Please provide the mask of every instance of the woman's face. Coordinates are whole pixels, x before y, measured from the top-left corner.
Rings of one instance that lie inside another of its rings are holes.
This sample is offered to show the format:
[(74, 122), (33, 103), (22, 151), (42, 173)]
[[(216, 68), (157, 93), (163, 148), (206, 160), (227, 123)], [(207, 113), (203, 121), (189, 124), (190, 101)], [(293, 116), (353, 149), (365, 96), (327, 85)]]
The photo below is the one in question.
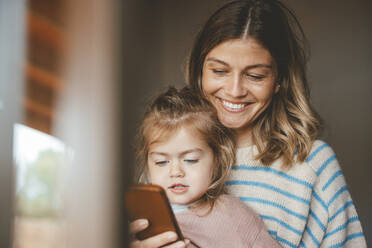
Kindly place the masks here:
[(279, 85), (275, 83), (275, 64), (268, 50), (265, 48), (253, 38), (248, 37), (247, 39), (235, 39), (226, 41), (213, 48), (207, 55), (203, 65), (202, 82), (202, 87), (205, 94), (215, 107), (217, 109), (219, 120), (227, 127), (234, 129), (239, 133), (250, 134), (253, 122), (269, 105), (273, 96), (279, 89)]

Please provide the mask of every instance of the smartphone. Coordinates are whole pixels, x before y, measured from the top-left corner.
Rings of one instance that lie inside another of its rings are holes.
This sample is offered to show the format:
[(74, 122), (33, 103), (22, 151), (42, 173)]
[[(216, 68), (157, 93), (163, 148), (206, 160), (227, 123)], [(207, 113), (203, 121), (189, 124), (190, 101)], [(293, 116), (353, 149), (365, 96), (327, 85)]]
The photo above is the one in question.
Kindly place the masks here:
[(133, 221), (139, 219), (147, 219), (149, 222), (149, 227), (142, 231), (136, 234), (137, 239), (142, 240), (167, 231), (174, 231), (178, 236), (178, 240), (182, 240), (184, 239), (175, 217), (170, 205), (169, 201), (163, 188), (157, 185), (147, 184), (138, 184), (129, 188), (129, 189), (125, 194), (125, 205), (130, 221)]

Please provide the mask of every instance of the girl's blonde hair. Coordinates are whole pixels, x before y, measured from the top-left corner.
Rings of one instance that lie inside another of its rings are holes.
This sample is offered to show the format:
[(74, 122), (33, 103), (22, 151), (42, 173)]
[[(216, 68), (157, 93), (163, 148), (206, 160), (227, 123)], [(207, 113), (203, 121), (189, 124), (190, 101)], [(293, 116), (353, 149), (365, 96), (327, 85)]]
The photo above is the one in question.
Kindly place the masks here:
[(189, 128), (193, 131), (196, 131), (200, 136), (213, 151), (214, 159), (214, 163), (211, 184), (203, 197), (202, 202), (206, 202), (213, 203), (217, 196), (224, 192), (224, 184), (230, 169), (235, 159), (234, 142), (232, 133), (218, 121), (216, 110), (208, 101), (186, 88), (179, 91), (173, 87), (169, 87), (165, 92), (158, 95), (149, 103), (144, 115), (144, 117), (138, 133), (138, 140), (136, 156), (137, 158), (137, 165), (135, 173), (135, 178), (136, 182), (144, 182), (148, 172), (147, 167), (149, 147), (152, 142), (165, 140), (183, 127)]
[(278, 0), (238, 0), (229, 2), (216, 11), (208, 20), (196, 38), (188, 63), (187, 80), (191, 88), (203, 95), (202, 78), (204, 61), (209, 52), (214, 48), (227, 40), (253, 38), (269, 51), (274, 61), (276, 76), (276, 81), (280, 86), (279, 92), (274, 95), (270, 105), (255, 121), (252, 133), (252, 139), (259, 152), (257, 157), (264, 165), (269, 165), (278, 159), (282, 159), (284, 167), (289, 167), (295, 162), (303, 162), (310, 152), (313, 142), (317, 136), (320, 128), (320, 119), (315, 110), (311, 107), (306, 73), (307, 51), (307, 42), (301, 26), (292, 11)]

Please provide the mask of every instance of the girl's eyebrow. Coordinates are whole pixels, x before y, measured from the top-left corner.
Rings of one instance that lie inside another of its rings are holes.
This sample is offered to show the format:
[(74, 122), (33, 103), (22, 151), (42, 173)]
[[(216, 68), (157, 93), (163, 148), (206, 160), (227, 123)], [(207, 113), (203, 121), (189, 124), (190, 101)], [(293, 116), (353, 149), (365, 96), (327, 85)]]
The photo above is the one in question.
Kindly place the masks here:
[[(180, 155), (183, 156), (186, 154), (196, 152), (202, 152), (203, 150), (199, 148), (195, 148), (193, 149), (189, 149), (181, 152)], [(152, 155), (156, 155), (167, 156), (168, 154), (169, 153), (162, 152), (152, 151), (154, 152), (149, 152), (150, 157)]]
[(182, 156), (188, 154), (189, 153), (198, 152), (202, 152), (203, 150), (199, 148), (193, 148), (195, 149), (191, 149), (181, 152), (181, 154)]
[[(272, 69), (272, 65), (262, 64), (252, 64), (254, 65), (250, 65), (244, 68), (244, 70), (250, 70), (248, 69), (258, 68), (262, 67)], [(230, 66), (229, 64), (219, 59), (212, 57), (208, 58), (207, 58), (206, 62), (214, 62), (219, 63), (225, 66)]]

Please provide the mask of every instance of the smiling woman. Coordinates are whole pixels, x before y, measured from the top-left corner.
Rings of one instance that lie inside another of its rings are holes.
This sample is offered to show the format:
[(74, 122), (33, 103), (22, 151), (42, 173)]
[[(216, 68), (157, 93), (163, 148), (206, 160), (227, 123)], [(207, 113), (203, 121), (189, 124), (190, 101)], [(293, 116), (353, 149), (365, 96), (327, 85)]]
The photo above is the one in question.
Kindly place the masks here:
[(188, 64), (188, 84), (213, 104), (217, 110), (219, 121), (234, 132), (237, 145), (236, 155), (237, 159), (226, 184), (229, 193), (238, 197), (257, 212), (263, 219), (271, 235), (285, 247), (366, 247), (364, 236), (358, 216), (335, 155), (329, 145), (316, 139), (319, 133), (320, 123), (318, 115), (310, 104), (309, 89), (306, 74), (307, 49), (305, 36), (299, 23), (293, 12), (278, 0), (239, 0), (229, 2), (212, 14), (196, 38)]
[(243, 40), (237, 39), (224, 42), (212, 49), (207, 56), (204, 63), (202, 79), (203, 83), (203, 91), (216, 108), (219, 119), (226, 127), (232, 128), (241, 134), (237, 142), (238, 147), (247, 145), (253, 126), (254, 122), (269, 105), (274, 94), (278, 92), (280, 85), (275, 81), (276, 77), (273, 65), (274, 62), (270, 54), (262, 45), (252, 38)]
[(239, 147), (255, 143), (260, 152), (258, 157), (264, 164), (269, 165), (280, 157), (284, 161), (283, 166), (288, 167), (297, 159), (303, 162), (311, 149), (312, 143), (318, 132), (320, 125), (317, 114), (310, 104), (308, 87), (305, 70), (307, 49), (304, 34), (295, 16), (288, 8), (278, 1), (234, 1), (225, 5), (212, 15), (196, 38), (188, 64), (188, 82), (192, 88), (209, 98), (216, 108), (221, 122), (239, 134), (235, 136)]

